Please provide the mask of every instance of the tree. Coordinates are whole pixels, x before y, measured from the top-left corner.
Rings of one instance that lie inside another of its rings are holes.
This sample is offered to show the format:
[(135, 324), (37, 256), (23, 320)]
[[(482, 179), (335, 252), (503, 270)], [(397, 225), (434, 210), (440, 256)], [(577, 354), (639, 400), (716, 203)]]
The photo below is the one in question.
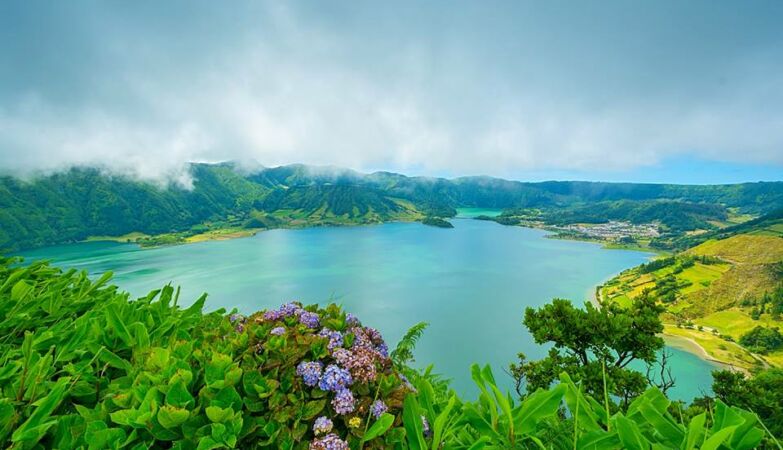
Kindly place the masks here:
[(739, 343), (753, 352), (764, 354), (778, 349), (783, 348), (783, 334), (776, 328), (772, 328), (757, 326), (740, 337)]
[(759, 372), (749, 377), (740, 372), (724, 370), (713, 372), (713, 390), (717, 398), (728, 404), (750, 410), (758, 415), (773, 435), (779, 438), (783, 437), (783, 368), (770, 368)]
[(642, 296), (626, 309), (612, 303), (597, 306), (586, 302), (584, 309), (576, 308), (570, 300), (556, 299), (539, 309), (528, 308), (525, 313), (524, 322), (538, 344), (550, 343), (554, 345), (546, 357), (539, 361), (527, 361), (524, 354), (519, 354), (519, 364), (512, 364), (510, 368), (517, 385), (517, 392), (523, 396), (522, 387), (524, 383), (527, 393), (550, 386), (564, 370), (576, 380), (580, 380), (586, 393), (600, 398), (604, 396), (604, 381), (608, 393), (618, 397), (626, 404), (647, 387), (647, 380), (643, 374), (628, 367), (631, 362), (638, 359), (652, 365), (656, 360), (656, 353), (664, 347), (663, 339), (656, 335), (664, 329), (658, 316), (663, 310), (650, 297)]

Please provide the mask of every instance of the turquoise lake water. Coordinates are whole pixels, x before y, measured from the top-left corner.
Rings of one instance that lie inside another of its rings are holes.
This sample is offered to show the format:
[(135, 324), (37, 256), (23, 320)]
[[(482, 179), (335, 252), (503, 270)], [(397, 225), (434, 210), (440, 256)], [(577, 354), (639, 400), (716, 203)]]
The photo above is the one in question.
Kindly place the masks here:
[[(147, 249), (131, 244), (93, 242), (45, 248), (22, 253), (26, 258), (46, 258), (61, 266), (83, 269), (95, 275), (112, 270), (117, 284), (137, 297), (168, 282), (182, 286), (181, 304), (187, 305), (204, 292), (209, 293), (207, 308), (237, 309), (245, 314), (293, 300), (311, 303), (339, 302), (362, 319), (365, 324), (380, 329), (391, 347), (411, 325), (423, 320), (431, 323), (416, 350), (417, 366), (433, 363), (436, 371), (452, 379), (456, 391), (470, 395), (475, 392), (468, 372), (471, 362), (490, 363), (499, 381), (510, 390), (512, 380), (502, 372), (520, 351), (533, 360), (545, 355), (547, 348), (536, 345), (522, 325), (522, 314), (526, 306), (541, 306), (557, 296), (581, 303), (592, 297), (594, 287), (620, 271), (648, 260), (650, 254), (621, 250), (606, 250), (595, 244), (545, 238), (543, 231), (462, 218), (452, 220), (455, 229), (442, 229), (414, 223), (392, 223), (374, 226), (313, 228), (297, 230), (271, 230), (247, 238)], [(688, 400), (709, 391), (714, 365), (686, 352), (672, 348), (677, 385), (670, 393), (673, 397)], [(479, 215), (474, 209), (464, 215)]]

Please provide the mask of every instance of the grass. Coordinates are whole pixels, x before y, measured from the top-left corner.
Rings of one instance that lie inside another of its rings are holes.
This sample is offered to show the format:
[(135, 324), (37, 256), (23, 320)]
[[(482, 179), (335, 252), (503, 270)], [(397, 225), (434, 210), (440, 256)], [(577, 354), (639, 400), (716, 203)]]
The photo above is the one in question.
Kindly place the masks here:
[(735, 307), (730, 309), (719, 311), (695, 320), (696, 323), (713, 328), (717, 329), (723, 334), (728, 335), (737, 340), (743, 335), (757, 326), (774, 327), (779, 327), (783, 324), (779, 321), (774, 321), (769, 314), (764, 314), (760, 316), (759, 320), (753, 320), (745, 311)]
[(206, 232), (193, 235), (185, 238), (185, 243), (193, 243), (214, 240), (223, 240), (236, 238), (253, 236), (258, 232), (264, 230), (261, 228), (252, 228), (252, 229), (237, 227), (229, 227), (220, 229), (210, 230)]
[[(665, 277), (673, 272), (673, 266), (663, 268), (651, 273), (641, 274), (635, 269), (623, 272), (617, 277), (606, 284), (602, 289), (602, 296), (614, 301), (622, 302), (639, 297), (645, 289), (654, 289), (656, 281)], [(680, 294), (684, 296), (697, 292), (709, 286), (731, 268), (731, 264), (703, 264), (698, 262), (675, 275), (679, 284), (690, 284), (680, 289)]]
[(771, 264), (783, 260), (783, 239), (775, 236), (750, 234), (741, 234), (721, 240), (709, 240), (691, 249), (686, 253), (698, 255), (714, 256), (736, 264)]
[(150, 237), (150, 235), (144, 233), (138, 232), (133, 232), (118, 236), (107, 236), (109, 235), (91, 236), (84, 240), (88, 242), (101, 241), (128, 242), (136, 242), (137, 240)]
[(680, 279), (688, 281), (692, 284), (680, 290), (684, 296), (697, 291), (703, 289), (722, 276), (722, 275), (732, 267), (728, 264), (716, 264), (708, 265), (697, 263), (694, 266), (687, 268), (677, 275), (678, 280)]

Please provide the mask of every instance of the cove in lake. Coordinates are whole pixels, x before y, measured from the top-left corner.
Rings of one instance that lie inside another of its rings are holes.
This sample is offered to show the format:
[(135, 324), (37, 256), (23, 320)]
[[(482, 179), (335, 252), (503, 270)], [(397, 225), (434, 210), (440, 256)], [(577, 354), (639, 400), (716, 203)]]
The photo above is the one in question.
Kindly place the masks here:
[[(181, 304), (187, 305), (204, 292), (208, 292), (207, 309), (223, 308), (247, 313), (274, 307), (294, 299), (307, 303), (339, 302), (369, 325), (378, 328), (392, 347), (410, 326), (422, 320), (431, 323), (416, 349), (417, 365), (433, 363), (436, 371), (452, 379), (456, 391), (473, 396), (475, 392), (468, 369), (472, 362), (491, 364), (500, 384), (511, 390), (511, 379), (502, 372), (520, 351), (533, 360), (544, 356), (548, 348), (536, 345), (521, 322), (525, 306), (540, 306), (557, 297), (568, 298), (580, 304), (593, 296), (595, 286), (618, 272), (646, 261), (651, 255), (642, 252), (603, 249), (597, 244), (545, 238), (546, 231), (499, 225), (493, 222), (453, 218), (454, 229), (430, 227), (415, 223), (391, 223), (374, 226), (270, 230), (248, 238), (147, 249), (131, 244), (92, 242), (40, 249), (21, 253), (28, 259), (46, 258), (61, 266), (87, 270), (94, 275), (113, 270), (116, 284), (138, 297), (169, 282), (182, 286)], [(673, 371), (678, 383), (669, 393), (674, 398), (690, 400), (709, 391), (714, 365), (680, 349), (672, 348)], [(471, 210), (463, 213), (473, 216), (492, 212)]]

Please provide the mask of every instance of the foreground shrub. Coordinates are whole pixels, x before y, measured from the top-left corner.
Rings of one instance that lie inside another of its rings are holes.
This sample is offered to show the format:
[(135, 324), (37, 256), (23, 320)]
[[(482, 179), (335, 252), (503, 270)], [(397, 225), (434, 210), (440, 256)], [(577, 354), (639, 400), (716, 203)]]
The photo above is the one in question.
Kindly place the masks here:
[[(409, 447), (413, 449), (509, 449), (513, 448), (548, 449), (715, 449), (748, 450), (758, 446), (765, 434), (755, 414), (716, 401), (714, 410), (698, 414), (685, 420), (681, 411), (675, 416), (669, 411), (673, 404), (656, 388), (651, 388), (632, 401), (625, 412), (608, 413), (608, 398), (600, 402), (585, 394), (581, 384), (575, 384), (567, 374), (561, 374), (559, 382), (549, 389), (539, 389), (518, 403), (498, 388), (491, 370), (473, 365), (472, 374), (480, 393), (477, 401), (462, 404), (455, 395), (445, 398), (434, 397), (426, 379), (417, 379), (418, 397), (410, 396), (406, 399), (404, 415)], [(422, 426), (419, 416), (425, 419)]]
[(3, 447), (88, 448), (345, 448), (349, 445), (377, 448), (402, 440), (401, 409), (408, 387), (395, 373), (380, 335), (333, 305), (324, 310), (294, 304), (246, 318), (237, 315), (225, 316), (222, 310), (203, 315), (204, 296), (187, 309), (177, 307), (178, 293), (168, 286), (134, 302), (113, 286), (106, 286), (108, 275), (93, 283), (83, 273), (63, 272), (38, 262), (26, 267), (11, 267), (12, 260), (1, 259), (0, 264), (0, 438)]

